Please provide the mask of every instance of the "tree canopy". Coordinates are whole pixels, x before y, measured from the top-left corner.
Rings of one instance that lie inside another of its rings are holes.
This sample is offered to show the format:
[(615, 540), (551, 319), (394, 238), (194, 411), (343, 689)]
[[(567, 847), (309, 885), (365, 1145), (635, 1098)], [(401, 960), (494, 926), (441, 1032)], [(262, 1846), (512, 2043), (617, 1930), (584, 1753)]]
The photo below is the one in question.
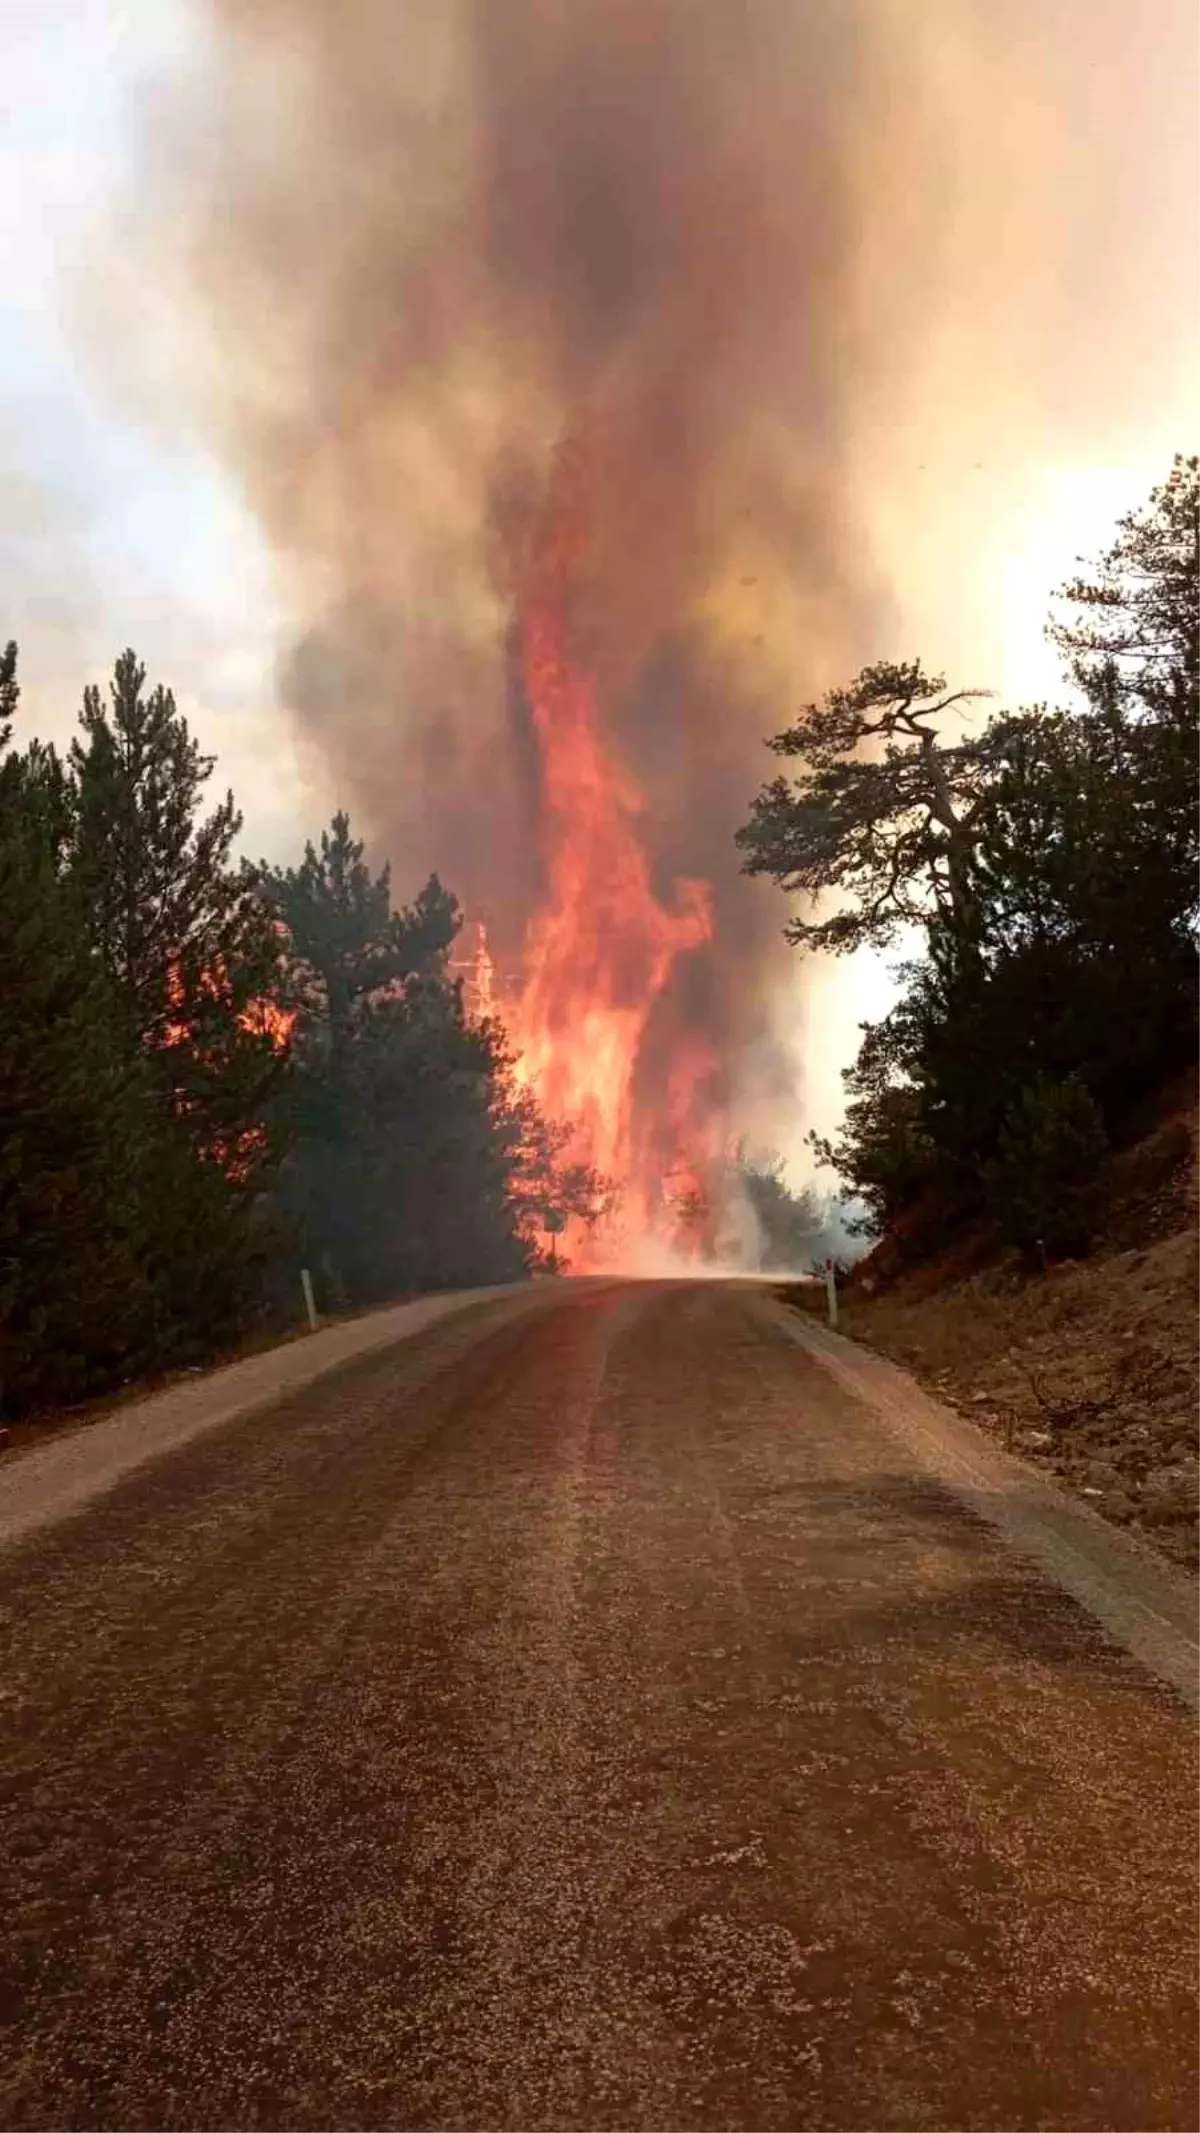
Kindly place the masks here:
[(41, 1399), (80, 1399), (123, 1367), (137, 1349), (137, 1316), (143, 1299), (136, 1216), (128, 1178), (138, 1121), (111, 995), (91, 957), (78, 898), (62, 871), (52, 832), (57, 767), (43, 750), (10, 748), (19, 703), (16, 646), (9, 645), (0, 666), (0, 1062), (0, 1397), (9, 1413)]
[(858, 1058), (846, 1074), (847, 1110), (841, 1134), (816, 1146), (865, 1204), (876, 1229), (925, 1203), (941, 1221), (988, 1211), (1022, 1249), (1031, 1250), (1030, 1207), (1042, 1208), (1043, 1245), (1078, 1243), (1095, 1230), (1093, 1181), (1103, 1176), (1102, 1149), (1127, 1133), (1147, 1095), (1194, 1059), (1197, 1028), (1196, 618), (1200, 608), (1196, 523), (1198, 468), (1182, 459), (1143, 510), (1129, 515), (1094, 570), (1065, 587), (1052, 628), (1077, 699), (1071, 708), (997, 711), (971, 736), (943, 727), (962, 701), (914, 665), (871, 668), (771, 743), (777, 752), (804, 757), (800, 780), (767, 785), (739, 839), (749, 871), (768, 873), (788, 890), (839, 902), (790, 922), (788, 936), (802, 946), (838, 952), (893, 938), (902, 924), (916, 930), (924, 950), (900, 972), (901, 996), (890, 1014), (865, 1030)]
[(1200, 457), (1177, 455), (1167, 480), (1152, 491), (1146, 505), (1120, 519), (1115, 539), (1089, 572), (1087, 568), (1061, 588), (1058, 607), (1047, 632), (1064, 657), (1068, 673), (1084, 695), (1092, 699), (1113, 688), (1156, 718), (1178, 721), (1194, 731), (1200, 663), (1200, 611), (1195, 594), (1200, 573)]
[(794, 944), (840, 953), (891, 940), (901, 926), (923, 922), (934, 912), (967, 936), (974, 926), (970, 863), (989, 766), (987, 739), (942, 742), (940, 728), (957, 706), (974, 702), (986, 692), (967, 689), (948, 693), (942, 676), (926, 676), (919, 662), (868, 666), (849, 687), (832, 691), (768, 744), (775, 753), (803, 764), (795, 781), (778, 775), (756, 797), (749, 822), (736, 834), (746, 873), (767, 875), (790, 893), (814, 900), (831, 896), (836, 906), (830, 914), (794, 916), (785, 931)]
[(295, 868), (263, 869), (263, 884), (282, 933), (286, 997), (295, 1016), (292, 1072), (287, 1098), (293, 1147), (283, 1178), (282, 1199), (304, 1252), (335, 1300), (364, 1302), (427, 1286), (456, 1286), (518, 1279), (542, 1262), (567, 1213), (591, 1215), (598, 1206), (599, 1184), (586, 1169), (563, 1162), (563, 1142), (516, 1080), (502, 1027), (493, 1021), (470, 1021), (446, 959), (462, 920), (454, 898), (433, 875), (408, 907), (393, 909), (388, 867), (373, 874), (343, 812)]
[(300, 1267), (310, 1268), (324, 1310), (361, 1306), (423, 1289), (510, 1280), (561, 1262), (556, 1241), (571, 1216), (593, 1220), (604, 1202), (601, 1180), (567, 1159), (563, 1139), (521, 1084), (501, 1025), (469, 1018), (447, 961), (461, 919), (455, 897), (433, 876), (408, 905), (394, 906), (389, 868), (372, 869), (343, 812), (292, 867), (251, 867), (235, 853), (241, 820), (231, 794), (205, 805), (213, 764), (199, 749), (168, 688), (150, 687), (133, 651), (120, 656), (106, 695), (89, 686), (67, 760), (35, 740), (13, 743), (20, 705), (15, 645), (0, 657), (0, 1395), (9, 1414), (225, 1353), (246, 1333), (297, 1314)]

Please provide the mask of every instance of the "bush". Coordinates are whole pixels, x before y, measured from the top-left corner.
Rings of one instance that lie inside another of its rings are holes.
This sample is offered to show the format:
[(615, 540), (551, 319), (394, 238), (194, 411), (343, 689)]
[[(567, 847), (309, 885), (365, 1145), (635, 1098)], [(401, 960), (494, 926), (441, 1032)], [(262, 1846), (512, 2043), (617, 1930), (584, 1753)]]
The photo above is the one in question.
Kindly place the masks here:
[(997, 1159), (985, 1167), (986, 1202), (1004, 1237), (1032, 1261), (1081, 1255), (1091, 1248), (1104, 1217), (1110, 1190), (1109, 1146), (1102, 1116), (1090, 1092), (1076, 1075), (1057, 1080), (1041, 1076), (1024, 1089), (1003, 1118)]

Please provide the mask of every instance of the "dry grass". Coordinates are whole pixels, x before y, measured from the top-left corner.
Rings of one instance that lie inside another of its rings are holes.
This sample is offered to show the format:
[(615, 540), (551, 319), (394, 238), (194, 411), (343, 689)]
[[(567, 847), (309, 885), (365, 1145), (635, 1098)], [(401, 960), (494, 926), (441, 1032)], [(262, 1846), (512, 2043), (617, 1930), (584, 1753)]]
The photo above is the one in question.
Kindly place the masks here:
[[(1021, 1455), (1049, 1470), (1114, 1522), (1134, 1528), (1176, 1562), (1195, 1566), (1197, 1546), (1197, 1286), (1195, 1124), (1175, 1109), (1118, 1164), (1118, 1190), (1109, 1237), (1094, 1257), (1032, 1277), (998, 1254), (972, 1269), (969, 1254), (908, 1268), (874, 1294), (855, 1281), (840, 1300), (841, 1330), (910, 1369), (925, 1385)], [(792, 1299), (819, 1311), (821, 1298)]]

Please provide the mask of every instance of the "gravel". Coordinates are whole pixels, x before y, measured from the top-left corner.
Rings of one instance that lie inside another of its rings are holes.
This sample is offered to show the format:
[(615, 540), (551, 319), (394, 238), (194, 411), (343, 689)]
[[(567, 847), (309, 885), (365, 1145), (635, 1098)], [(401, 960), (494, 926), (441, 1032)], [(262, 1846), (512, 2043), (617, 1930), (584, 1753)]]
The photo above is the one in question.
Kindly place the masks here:
[(565, 1285), (459, 1312), (148, 1462), (0, 1558), (5, 1725), (0, 1737), (0, 2124), (17, 2128), (675, 2128), (1190, 2128), (1195, 2102), (1195, 1738), (1186, 1710), (1005, 1533), (932, 1472), (916, 1425), (878, 1410), (771, 1320), (752, 1291), (714, 1284)]
[(539, 1292), (525, 1284), (424, 1298), (369, 1314), (269, 1350), (119, 1408), (118, 1412), (25, 1449), (16, 1449), (0, 1462), (0, 1546), (79, 1510), (146, 1462), (165, 1456), (201, 1434), (237, 1421), (357, 1358), (411, 1337), (444, 1317), (487, 1301), (512, 1297), (517, 1308), (537, 1302)]

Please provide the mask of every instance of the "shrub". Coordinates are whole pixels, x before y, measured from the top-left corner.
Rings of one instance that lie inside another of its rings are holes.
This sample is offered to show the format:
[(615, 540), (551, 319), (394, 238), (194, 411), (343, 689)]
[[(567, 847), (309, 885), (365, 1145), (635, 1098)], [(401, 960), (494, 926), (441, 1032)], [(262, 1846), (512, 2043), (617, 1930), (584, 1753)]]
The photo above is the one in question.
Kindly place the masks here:
[(1004, 1236), (1030, 1260), (1078, 1255), (1089, 1251), (1102, 1222), (1109, 1197), (1109, 1146), (1102, 1116), (1088, 1089), (1076, 1075), (1056, 1080), (1041, 1075), (1024, 1089), (1004, 1117), (997, 1159), (985, 1168), (987, 1203)]

